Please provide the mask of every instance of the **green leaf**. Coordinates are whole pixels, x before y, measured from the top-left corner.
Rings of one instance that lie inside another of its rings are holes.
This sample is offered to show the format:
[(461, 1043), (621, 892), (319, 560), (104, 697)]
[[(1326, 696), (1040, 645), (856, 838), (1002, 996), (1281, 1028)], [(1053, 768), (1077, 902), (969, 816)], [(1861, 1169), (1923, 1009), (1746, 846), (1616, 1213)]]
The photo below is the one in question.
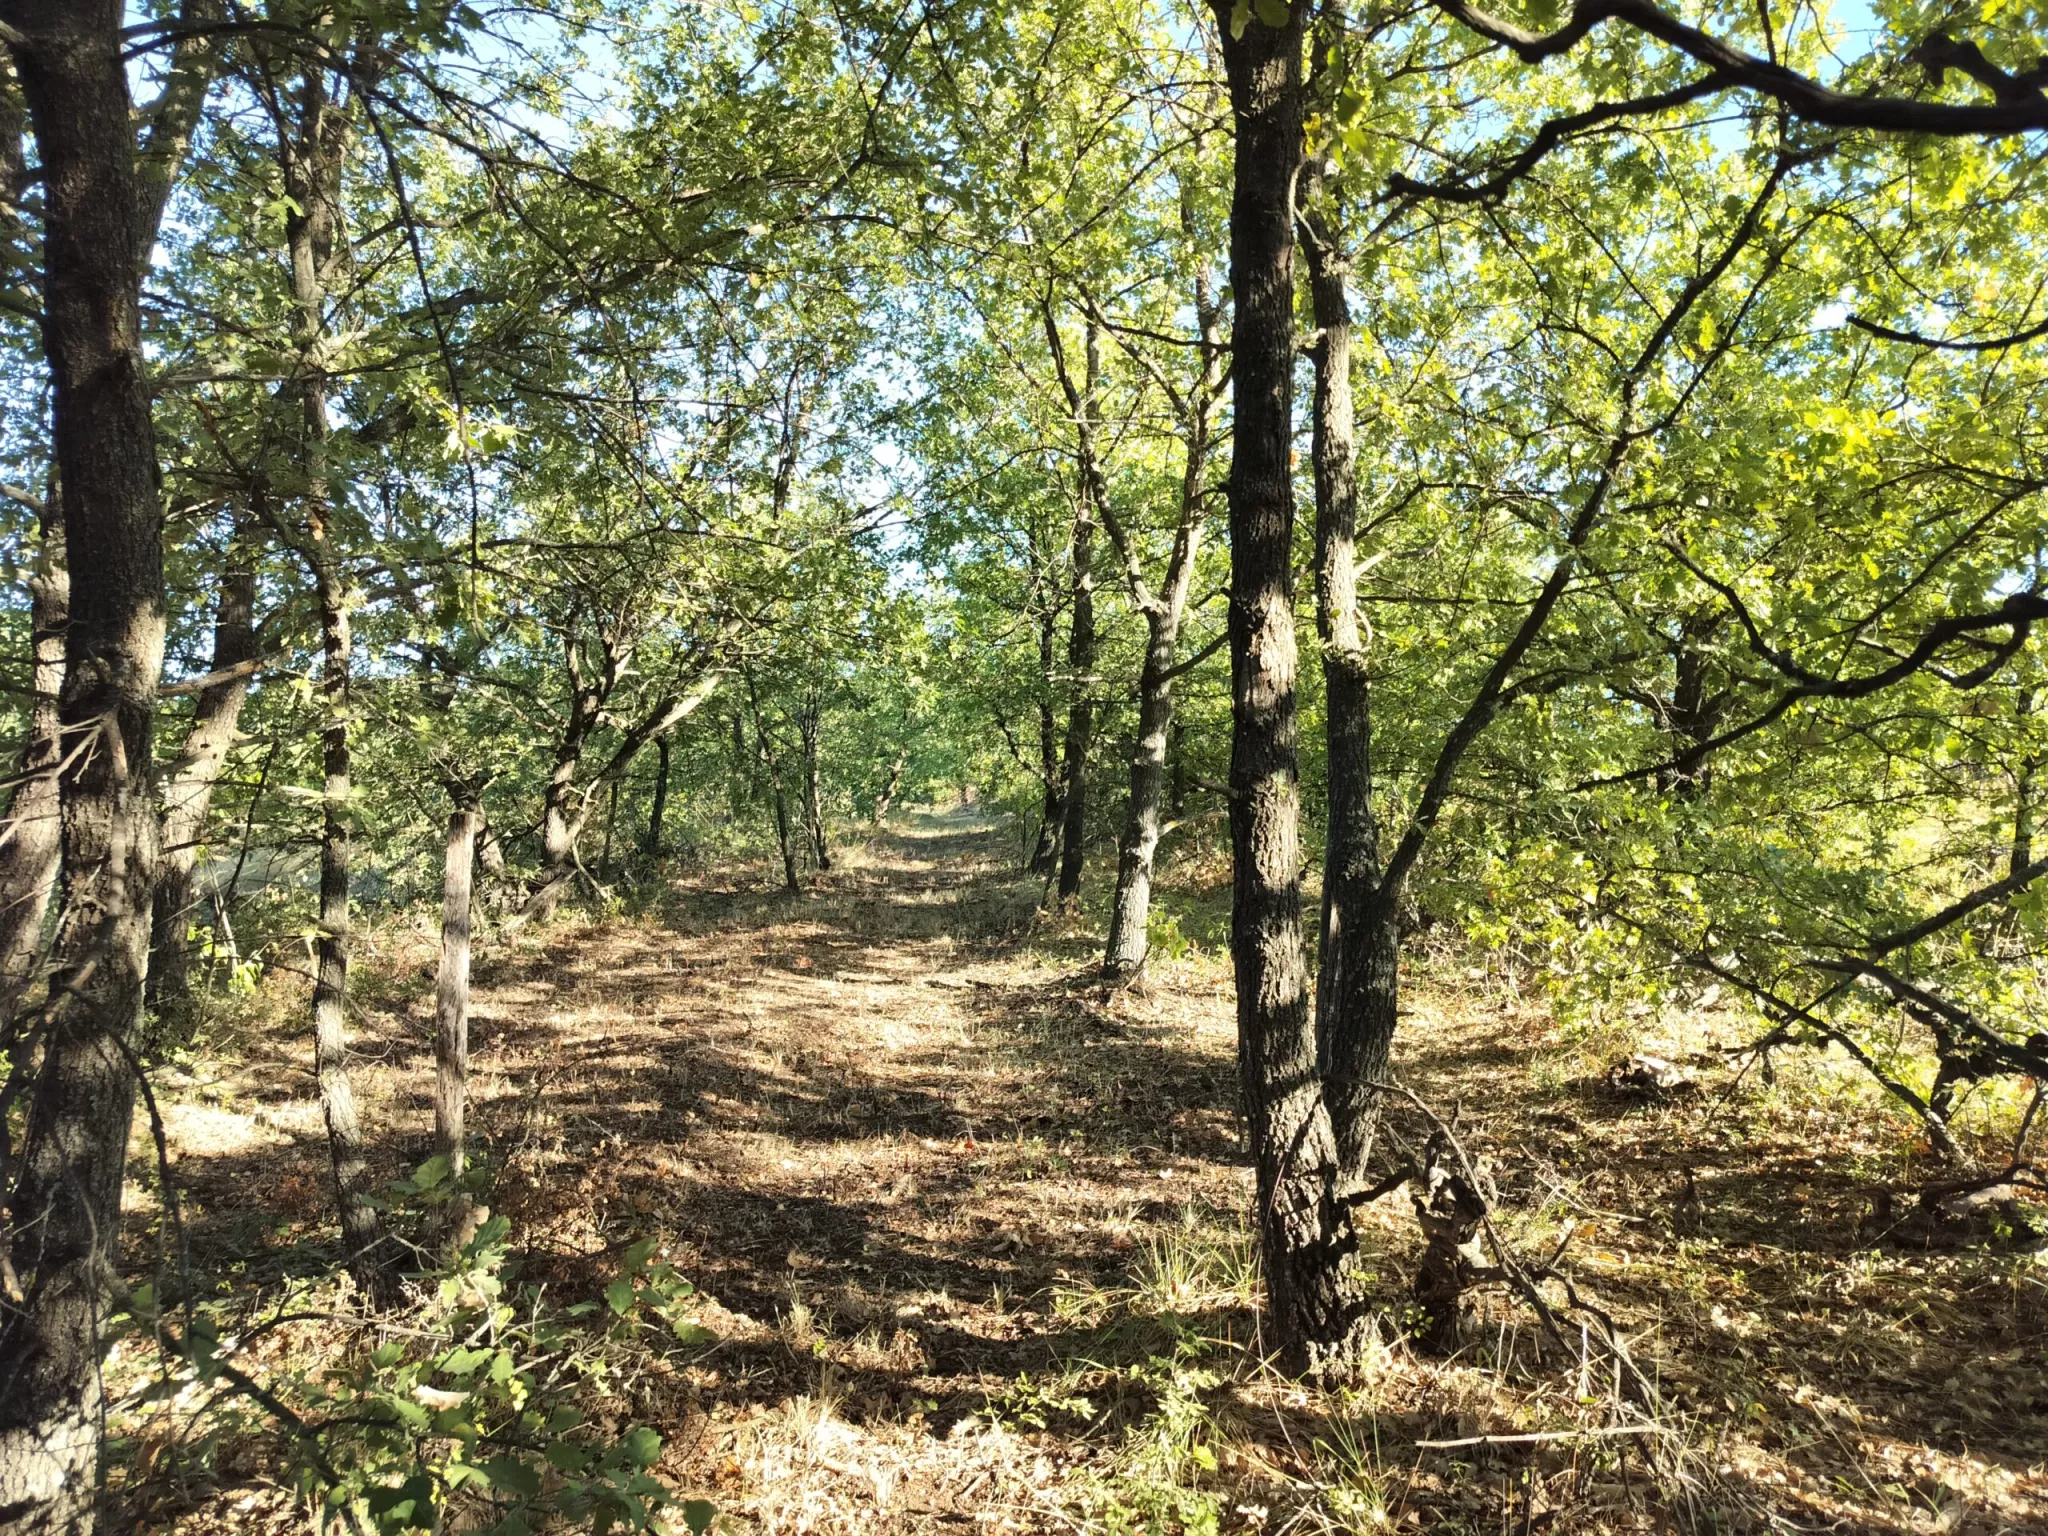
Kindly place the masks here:
[(450, 1163), (446, 1154), (436, 1153), (414, 1170), (411, 1181), (415, 1188), (423, 1191), (433, 1188), (447, 1179), (450, 1172)]
[(494, 1487), (502, 1491), (528, 1498), (537, 1497), (541, 1488), (541, 1476), (536, 1468), (515, 1457), (506, 1456), (493, 1459), (482, 1464), (481, 1469)]
[(1255, 6), (1259, 19), (1269, 27), (1280, 30), (1289, 24), (1291, 9), (1290, 0), (1255, 0)]
[(619, 1445), (629, 1461), (636, 1467), (644, 1468), (652, 1465), (659, 1455), (662, 1443), (658, 1433), (645, 1426), (636, 1426), (623, 1437)]
[(547, 1461), (558, 1470), (572, 1476), (580, 1474), (590, 1464), (591, 1454), (587, 1448), (573, 1441), (561, 1440), (548, 1445), (543, 1452)]
[(607, 1286), (604, 1294), (607, 1303), (615, 1314), (623, 1316), (632, 1308), (634, 1301), (634, 1288), (629, 1280), (619, 1279)]
[(694, 1536), (705, 1536), (717, 1514), (716, 1507), (708, 1500), (694, 1499), (683, 1502), (682, 1512), (685, 1523)]

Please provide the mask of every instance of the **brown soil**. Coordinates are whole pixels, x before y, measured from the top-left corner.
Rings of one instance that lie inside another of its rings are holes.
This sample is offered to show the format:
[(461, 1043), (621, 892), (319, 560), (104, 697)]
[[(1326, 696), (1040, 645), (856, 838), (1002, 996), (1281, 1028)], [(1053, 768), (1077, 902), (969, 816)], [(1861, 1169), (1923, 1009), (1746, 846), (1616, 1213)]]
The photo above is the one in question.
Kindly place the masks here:
[[(1400, 1047), (1405, 1074), (1491, 1159), (1517, 1242), (1544, 1254), (1575, 1230), (1564, 1264), (1621, 1317), (1665, 1388), (1664, 1425), (1686, 1452), (1690, 1493), (1652, 1486), (1620, 1437), (1430, 1451), (1417, 1441), (1604, 1423), (1608, 1386), (1596, 1359), (1545, 1345), (1526, 1310), (1487, 1301), (1458, 1360), (1422, 1360), (1394, 1330), (1416, 1237), (1404, 1196), (1381, 1201), (1367, 1223), (1390, 1326), (1353, 1381), (1306, 1390), (1261, 1368), (1248, 1289), (1234, 1269), (1250, 1182), (1239, 1152), (1228, 968), (1213, 949), (1158, 964), (1145, 989), (1112, 994), (1086, 978), (1092, 935), (1038, 916), (1039, 887), (1014, 877), (1000, 830), (962, 813), (909, 817), (797, 899), (710, 878), (679, 879), (658, 910), (482, 946), (473, 1028), (473, 1122), (499, 1170), (493, 1203), (512, 1219), (524, 1273), (561, 1298), (596, 1296), (632, 1240), (654, 1234), (701, 1291), (718, 1340), (619, 1382), (616, 1412), (663, 1432), (665, 1478), (760, 1532), (1173, 1529), (1197, 1506), (1153, 1497), (1169, 1473), (1210, 1498), (1224, 1529), (1655, 1530), (1681, 1518), (1729, 1529), (2048, 1531), (2048, 1271), (2033, 1254), (1985, 1243), (1937, 1252), (1871, 1244), (1869, 1190), (1911, 1173), (1915, 1149), (1896, 1121), (1826, 1072), (1763, 1086), (1698, 1053), (1740, 1023), (1712, 1013), (1660, 1026), (1702, 1091), (1647, 1105), (1610, 1092), (1600, 1070), (1622, 1036), (1563, 1032), (1545, 1009), (1471, 976), (1419, 992)], [(323, 1143), (296, 1013), (283, 1009), (160, 1086), (196, 1265), (257, 1303), (332, 1265)], [(357, 1092), (389, 1177), (425, 1154), (432, 952), (423, 933), (382, 935), (359, 993)], [(188, 1485), (166, 1470), (134, 1479), (144, 1529), (305, 1529), (255, 1431)], [(1195, 1404), (1197, 1452), (1165, 1421), (1170, 1401)], [(1212, 885), (1180, 897), (1187, 929), (1217, 902)]]

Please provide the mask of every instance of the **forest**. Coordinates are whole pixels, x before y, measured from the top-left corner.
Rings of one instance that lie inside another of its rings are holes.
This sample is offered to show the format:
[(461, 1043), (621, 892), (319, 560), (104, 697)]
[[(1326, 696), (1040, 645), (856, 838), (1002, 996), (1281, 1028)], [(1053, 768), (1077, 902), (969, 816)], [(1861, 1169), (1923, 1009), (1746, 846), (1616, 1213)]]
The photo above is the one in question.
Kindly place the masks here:
[(0, 0), (0, 1536), (250, 1532), (1302, 1536), (2048, 1531), (2048, 536), (2048, 5), (1988, 0)]

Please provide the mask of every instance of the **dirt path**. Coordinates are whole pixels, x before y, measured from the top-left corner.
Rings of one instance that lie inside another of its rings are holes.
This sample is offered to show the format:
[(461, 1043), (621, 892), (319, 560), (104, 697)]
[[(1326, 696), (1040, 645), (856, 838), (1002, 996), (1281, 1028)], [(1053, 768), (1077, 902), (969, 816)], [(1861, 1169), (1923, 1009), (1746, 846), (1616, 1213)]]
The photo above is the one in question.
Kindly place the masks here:
[[(1089, 979), (1095, 938), (1047, 923), (1001, 829), (957, 812), (906, 817), (798, 898), (722, 876), (678, 879), (654, 909), (484, 946), (473, 1027), (473, 1114), (529, 1277), (563, 1298), (597, 1296), (632, 1241), (654, 1235), (701, 1290), (716, 1345), (618, 1383), (618, 1415), (662, 1431), (665, 1475), (763, 1533), (1072, 1529), (1078, 1510), (1125, 1510), (1125, 1528), (1170, 1531), (1189, 1525), (1173, 1487), (1207, 1488), (1227, 1530), (1268, 1530), (1286, 1508), (1318, 1510), (1305, 1529), (1392, 1523), (1489, 1532), (1547, 1506), (1554, 1530), (1653, 1530), (1663, 1517), (1604, 1449), (1426, 1454), (1416, 1440), (1550, 1426), (1601, 1409), (1576, 1361), (1543, 1352), (1525, 1314), (1491, 1301), (1463, 1358), (1430, 1362), (1389, 1336), (1359, 1383), (1308, 1393), (1259, 1366), (1235, 1111), (1234, 1040), (1214, 878), (1162, 890), (1163, 914), (1211, 943), (1157, 968), (1149, 990), (1113, 995)], [(1874, 1181), (1911, 1179), (1917, 1153), (1893, 1120), (1826, 1076), (1742, 1082), (1704, 1046), (1734, 1038), (1741, 1024), (1717, 1013), (1658, 1022), (1703, 1091), (1648, 1105), (1606, 1092), (1602, 1064), (1656, 1031), (1639, 1019), (1562, 1028), (1546, 1008), (1473, 971), (1448, 988), (1419, 985), (1403, 1028), (1401, 1071), (1440, 1104), (1459, 1106), (1470, 1145), (1493, 1159), (1520, 1240), (1545, 1253), (1570, 1232), (1570, 1267), (1620, 1315), (1668, 1388), (1670, 1424), (1747, 1527), (1990, 1532), (2048, 1529), (2048, 1337), (2039, 1260), (1993, 1249), (1907, 1253), (1867, 1242), (1859, 1219)], [(332, 1266), (324, 1152), (296, 1014), (277, 1011), (163, 1089), (201, 1262), (261, 1295)], [(390, 1176), (424, 1154), (429, 1123), (432, 945), (423, 933), (382, 936), (360, 992), (358, 1091)], [(1414, 1223), (1397, 1198), (1371, 1211), (1365, 1243), (1390, 1318), (1404, 1306)]]
[[(1235, 1161), (1233, 1044), (1214, 982), (1109, 1008), (1102, 988), (1073, 982), (1083, 948), (1037, 925), (1038, 883), (1017, 878), (1008, 836), (970, 813), (907, 815), (798, 898), (713, 878), (682, 880), (656, 911), (600, 923), (566, 922), (505, 950), (486, 944), (474, 978), (471, 1124), (497, 1165), (496, 1204), (513, 1219), (525, 1278), (546, 1280), (555, 1295), (596, 1295), (631, 1241), (655, 1234), (708, 1299), (701, 1318), (725, 1342), (678, 1377), (635, 1383), (633, 1408), (670, 1439), (665, 1471), (778, 1529), (871, 1529), (877, 1508), (898, 1510), (913, 1528), (998, 1502), (1030, 1498), (1037, 1453), (989, 1427), (983, 1412), (1021, 1375), (1044, 1373), (1074, 1347), (1050, 1309), (1054, 1290), (1114, 1286), (1152, 1231), (1234, 1218), (1246, 1186)], [(179, 1095), (168, 1113), (197, 1245), (215, 1260), (232, 1253), (252, 1283), (317, 1272), (331, 1257), (320, 1119), (290, 1019), (250, 1041), (240, 1069)], [(356, 1084), (373, 1144), (423, 1157), (431, 1124), (431, 952), (424, 935), (385, 939), (369, 965), (386, 979), (360, 988)]]

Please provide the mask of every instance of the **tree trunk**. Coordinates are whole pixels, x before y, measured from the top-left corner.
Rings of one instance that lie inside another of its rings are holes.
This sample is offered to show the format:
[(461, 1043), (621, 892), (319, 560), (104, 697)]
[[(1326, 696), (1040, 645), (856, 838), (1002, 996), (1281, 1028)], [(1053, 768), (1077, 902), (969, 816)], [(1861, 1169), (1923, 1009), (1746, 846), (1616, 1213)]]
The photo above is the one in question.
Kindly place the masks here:
[[(1138, 553), (1121, 521), (1111, 516), (1106, 486), (1097, 468), (1096, 494), (1126, 570), (1133, 601), (1148, 618), (1148, 647), (1139, 680), (1139, 724), (1133, 752), (1130, 793), (1104, 970), (1111, 977), (1134, 975), (1143, 968), (1148, 950), (1149, 903), (1154, 859), (1162, 830), (1161, 803), (1165, 790), (1167, 756), (1175, 730), (1173, 684), (1178, 639), (1203, 533), (1210, 413), (1226, 379), (1218, 307), (1205, 269), (1197, 274), (1195, 299), (1203, 368), (1182, 412), (1186, 449), (1178, 526), (1161, 590), (1152, 594), (1141, 575)], [(1184, 197), (1184, 220), (1193, 233), (1193, 209)]]
[(464, 1126), (467, 1071), (472, 882), (475, 844), (483, 820), (472, 795), (453, 790), (458, 799), (448, 825), (444, 867), (444, 900), (436, 994), (437, 1023), (435, 1117), (435, 1152), (446, 1158), (451, 1178), (463, 1171), (465, 1160)]
[(793, 895), (800, 891), (797, 852), (789, 810), (788, 799), (780, 761), (770, 741), (756, 691), (750, 678), (749, 697), (755, 726), (757, 759), (770, 778), (774, 821), (787, 891)]
[[(173, 1035), (182, 1035), (190, 1012), (189, 949), (186, 936), (192, 909), (191, 882), (208, 819), (211, 797), (238, 735), (238, 723), (251, 681), (246, 671), (202, 689), (182, 750), (166, 777), (162, 831), (163, 857), (153, 911), (151, 956), (147, 990), (149, 1001)], [(230, 548), (217, 606), (210, 672), (223, 673), (252, 661), (256, 653), (255, 572), (238, 527)]]
[(884, 824), (898, 792), (907, 761), (907, 753), (900, 751), (893, 762), (889, 776), (883, 789), (875, 803), (871, 819), (874, 826), (879, 827)]
[(8, 1036), (19, 999), (32, 982), (48, 903), (59, 871), (61, 838), (59, 768), (61, 758), (60, 701), (64, 681), (66, 634), (69, 617), (69, 584), (61, 500), (55, 485), (40, 514), (41, 534), (35, 569), (29, 581), (32, 647), (32, 700), (28, 734), (22, 750), (18, 781), (0, 837), (0, 1039)]
[(1236, 418), (1229, 496), (1232, 555), (1229, 616), (1233, 693), (1231, 811), (1234, 869), (1232, 946), (1236, 985), (1242, 1091), (1256, 1171), (1256, 1215), (1267, 1287), (1268, 1342), (1288, 1369), (1300, 1371), (1343, 1351), (1364, 1309), (1362, 1286), (1351, 1263), (1356, 1236), (1337, 1197), (1338, 1153), (1322, 1094), (1306, 993), (1300, 910), (1296, 682), (1291, 549), (1294, 515), (1290, 469), (1293, 356), (1291, 191), (1301, 143), (1302, 6), (1278, 29), (1253, 18), (1238, 37), (1230, 37), (1230, 5), (1217, 8), (1237, 128), (1231, 232)]
[(831, 862), (822, 804), (821, 757), (823, 713), (822, 703), (815, 698), (806, 698), (799, 719), (801, 747), (805, 777), (803, 814), (809, 849), (815, 868), (821, 871), (830, 870)]
[(1161, 833), (1167, 743), (1173, 715), (1172, 671), (1179, 615), (1148, 614), (1149, 640), (1139, 683), (1138, 732), (1132, 755), (1129, 798), (1103, 973), (1114, 978), (1135, 976), (1143, 969), (1148, 951), (1149, 904), (1154, 856)]
[[(1061, 849), (1057, 896), (1062, 905), (1077, 901), (1081, 885), (1086, 843), (1087, 770), (1094, 723), (1094, 705), (1090, 694), (1097, 657), (1097, 632), (1093, 602), (1095, 511), (1091, 489), (1084, 477), (1077, 500), (1072, 533), (1072, 605), (1067, 660), (1070, 677), (1070, 699), (1061, 788)], [(1085, 423), (1093, 409), (1099, 364), (1097, 335), (1091, 326), (1088, 337), (1089, 391), (1082, 415)]]
[(1053, 873), (1058, 859), (1062, 816), (1058, 721), (1051, 695), (1056, 639), (1056, 615), (1045, 594), (1046, 582), (1035, 517), (1030, 526), (1034, 594), (1036, 598), (1039, 664), (1038, 735), (1042, 791), (1041, 816), (1037, 837), (1027, 868), (1032, 875), (1043, 877)]
[(379, 1237), (379, 1217), (368, 1199), (369, 1178), (347, 1064), (346, 1007), (350, 930), (351, 823), (349, 805), (352, 771), (350, 738), (351, 632), (346, 595), (324, 519), (315, 519), (312, 544), (317, 554), (316, 593), (322, 631), (323, 799), (316, 972), (312, 1003), (315, 1069), (326, 1128), (343, 1244), (352, 1271), (367, 1293), (382, 1298), (388, 1281), (373, 1251)]
[(320, 627), (323, 791), (316, 972), (312, 1000), (315, 1069), (326, 1127), (344, 1251), (358, 1282), (375, 1301), (388, 1299), (391, 1280), (376, 1254), (380, 1221), (369, 1199), (369, 1177), (347, 1063), (346, 998), (350, 954), (352, 637), (346, 576), (332, 526), (336, 505), (329, 481), (325, 300), (342, 228), (341, 171), (347, 139), (345, 114), (328, 97), (324, 76), (315, 68), (303, 77), (297, 125), (277, 122), (285, 188), (292, 201), (285, 227), (294, 303), (293, 337), (300, 375), (295, 385), (301, 406), (300, 454), (307, 533), (304, 554), (313, 578)]
[(58, 726), (69, 749), (59, 770), (62, 903), (53, 946), (52, 1004), (37, 1021), (40, 1041), (10, 1040), (17, 1071), (35, 1061), (32, 1080), (16, 1084), (22, 1114), (6, 1191), (9, 1299), (0, 1312), (0, 1532), (89, 1533), (94, 1527), (103, 1400), (99, 1369), (105, 1284), (114, 1271), (146, 961), (157, 832), (151, 771), (153, 715), (164, 638), (161, 527), (150, 404), (139, 326), (139, 291), (146, 249), (118, 3), (24, 5), (0, 6), (39, 149), (44, 211), (43, 340), (53, 388), (52, 442), (73, 579)]
[(1357, 611), (1355, 550), (1357, 495), (1354, 409), (1350, 378), (1351, 319), (1345, 285), (1349, 267), (1334, 223), (1311, 209), (1301, 217), (1317, 340), (1313, 352), (1315, 382), (1312, 449), (1317, 511), (1315, 535), (1318, 627), (1326, 698), (1328, 807), (1316, 1015), (1317, 1053), (1343, 1176), (1350, 1182), (1362, 1177), (1376, 1126), (1378, 1094), (1369, 1084), (1386, 1080), (1398, 1003), (1399, 931), (1394, 893), (1381, 891), (1381, 866), (1373, 807), (1369, 675)]
[(575, 807), (576, 782), (588, 730), (579, 708), (572, 704), (572, 717), (558, 746), (548, 782), (544, 790), (541, 828), (542, 860), (541, 878), (521, 914), (530, 920), (551, 920), (574, 878), (576, 847), (582, 820)]
[(671, 744), (665, 736), (657, 740), (658, 767), (650, 813), (647, 847), (651, 857), (660, 858), (664, 852), (664, 828), (671, 769)]

